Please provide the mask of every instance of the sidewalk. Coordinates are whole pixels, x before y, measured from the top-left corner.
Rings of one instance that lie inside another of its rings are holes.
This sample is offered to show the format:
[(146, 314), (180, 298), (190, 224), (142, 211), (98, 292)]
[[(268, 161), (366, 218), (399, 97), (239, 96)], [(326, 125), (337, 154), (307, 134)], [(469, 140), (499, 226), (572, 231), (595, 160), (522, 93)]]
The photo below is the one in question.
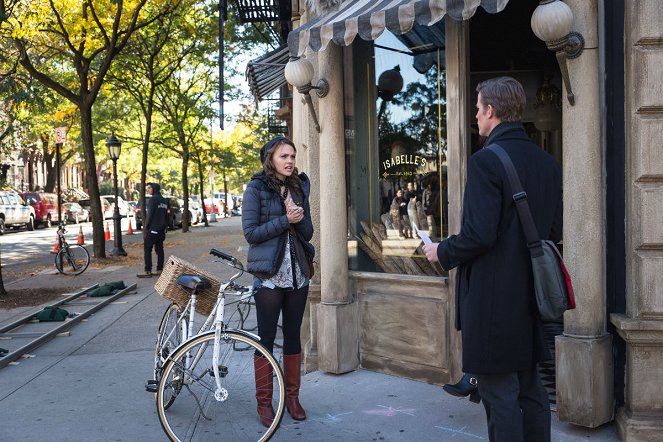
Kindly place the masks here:
[[(137, 282), (137, 292), (123, 297), (72, 328), (69, 336), (57, 337), (32, 352), (34, 356), (19, 360), (19, 364), (0, 369), (0, 414), (3, 418), (0, 433), (0, 441), (164, 441), (165, 437), (158, 420), (153, 395), (144, 391), (145, 381), (151, 377), (155, 332), (167, 302), (153, 291), (154, 279), (139, 279), (134, 276), (143, 269), (139, 265), (88, 270), (74, 280), (56, 276), (50, 271), (13, 283), (8, 287), (90, 286), (95, 283), (122, 280), (128, 285)], [(483, 407), (445, 394), (440, 387), (360, 369), (344, 375), (333, 375), (317, 372), (306, 374), (302, 383), (301, 400), (309, 419), (296, 423), (286, 414), (273, 441), (459, 441), (488, 440)], [(241, 233), (239, 217), (212, 224), (210, 228), (194, 227), (191, 233), (169, 232), (166, 244), (166, 255), (174, 254), (224, 278), (232, 274), (232, 268), (211, 262), (208, 253), (210, 247), (216, 247), (246, 261), (246, 248)], [(553, 412), (553, 441), (618, 441), (613, 424), (590, 430), (558, 422)], [(0, 326), (38, 308), (0, 310)], [(143, 256), (139, 236), (132, 238), (126, 249), (130, 255)]]

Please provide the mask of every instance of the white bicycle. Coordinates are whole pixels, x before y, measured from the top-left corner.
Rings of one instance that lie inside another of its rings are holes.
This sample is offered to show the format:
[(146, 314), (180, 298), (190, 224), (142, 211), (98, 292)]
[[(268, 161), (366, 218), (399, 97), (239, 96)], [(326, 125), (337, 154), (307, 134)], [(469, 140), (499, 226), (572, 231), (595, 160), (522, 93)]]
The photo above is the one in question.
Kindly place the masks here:
[[(171, 441), (198, 440), (233, 441), (266, 441), (270, 439), (280, 424), (285, 406), (285, 386), (283, 374), (276, 359), (259, 341), (259, 337), (246, 331), (228, 327), (224, 320), (226, 296), (238, 297), (237, 303), (246, 302), (253, 296), (254, 290), (234, 283), (245, 272), (241, 262), (228, 254), (212, 249), (211, 254), (226, 261), (239, 271), (229, 281), (221, 284), (214, 307), (204, 323), (194, 336), (193, 326), (195, 322), (197, 294), (209, 285), (205, 279), (197, 275), (180, 275), (176, 282), (179, 289), (184, 290), (191, 296), (185, 307), (171, 304), (164, 315), (159, 328), (155, 354), (155, 379), (148, 381), (147, 390), (155, 392), (159, 421)], [(271, 385), (273, 406), (275, 418), (269, 427), (263, 426), (256, 412), (256, 384)], [(254, 367), (254, 355), (263, 358), (260, 373), (269, 378), (267, 382), (256, 378)]]

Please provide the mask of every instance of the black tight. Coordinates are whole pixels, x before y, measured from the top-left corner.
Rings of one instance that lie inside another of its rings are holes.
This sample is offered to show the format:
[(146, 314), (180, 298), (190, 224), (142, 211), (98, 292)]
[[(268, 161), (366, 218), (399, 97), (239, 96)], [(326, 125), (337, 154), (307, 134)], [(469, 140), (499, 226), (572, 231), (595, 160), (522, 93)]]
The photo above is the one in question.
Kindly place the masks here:
[(261, 287), (255, 294), (256, 311), (260, 341), (269, 351), (273, 352), (274, 341), (276, 337), (278, 320), (281, 312), (283, 313), (282, 326), (283, 338), (283, 354), (288, 355), (301, 353), (300, 329), (307, 301), (308, 285), (296, 290), (287, 290), (278, 288), (272, 289)]

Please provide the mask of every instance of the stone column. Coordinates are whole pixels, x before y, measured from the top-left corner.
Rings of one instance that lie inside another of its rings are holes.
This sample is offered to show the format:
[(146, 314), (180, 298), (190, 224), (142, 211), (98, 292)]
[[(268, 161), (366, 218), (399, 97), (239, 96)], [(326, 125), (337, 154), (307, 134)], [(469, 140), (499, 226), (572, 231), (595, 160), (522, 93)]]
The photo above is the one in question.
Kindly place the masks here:
[(359, 366), (358, 343), (358, 304), (354, 301), (349, 289), (348, 278), (347, 225), (344, 127), (342, 51), (340, 47), (330, 44), (324, 52), (318, 54), (319, 70), (319, 77), (328, 81), (330, 88), (327, 96), (319, 100), (320, 144), (319, 178), (320, 194), (325, 196), (320, 199), (320, 248), (319, 252), (321, 301), (317, 309), (318, 343), (318, 361), (319, 369), (333, 373), (344, 373), (355, 369)]
[(624, 53), (625, 61), (625, 160), (626, 314), (612, 314), (611, 321), (626, 344), (625, 403), (618, 411), (616, 421), (619, 436), (622, 441), (663, 441), (663, 281), (663, 167), (660, 140), (663, 129), (663, 89), (660, 84), (663, 73), (663, 2), (652, 0), (624, 3), (625, 27)]
[[(314, 261), (320, 263), (320, 203), (319, 162), (320, 154), (318, 133), (311, 118), (303, 96), (294, 88), (290, 87), (293, 98), (292, 120), (293, 124), (293, 141), (298, 148), (297, 163), (298, 169), (309, 176), (311, 183), (311, 193), (309, 198), (314, 229), (314, 235), (311, 242), (316, 248), (317, 256)], [(317, 355), (317, 327), (316, 312), (320, 299), (319, 269), (310, 284), (307, 307), (305, 312), (301, 330), (301, 341), (303, 345), (304, 372), (311, 372), (318, 368)], [(294, 29), (306, 23), (310, 16), (304, 8), (304, 2), (300, 5), (299, 0), (292, 0), (292, 24)], [(307, 57), (313, 64), (316, 69), (314, 79), (318, 80), (317, 65), (317, 53), (308, 52)], [(313, 91), (312, 96), (314, 103), (317, 102), (317, 96)]]
[(605, 239), (603, 176), (603, 151), (601, 143), (601, 125), (602, 117), (599, 99), (600, 80), (598, 33), (598, 0), (566, 0), (574, 15), (573, 30), (580, 32), (585, 38), (585, 48), (579, 58), (568, 61), (569, 74), (576, 100), (575, 106), (571, 106), (566, 98), (566, 90), (563, 96), (563, 166), (564, 210), (563, 249), (565, 262), (569, 268), (576, 293), (577, 309), (566, 312), (564, 319), (564, 334), (556, 338), (557, 413), (560, 420), (588, 427), (595, 427), (612, 420), (614, 403), (613, 378), (612, 336), (606, 332), (605, 275), (604, 255)]

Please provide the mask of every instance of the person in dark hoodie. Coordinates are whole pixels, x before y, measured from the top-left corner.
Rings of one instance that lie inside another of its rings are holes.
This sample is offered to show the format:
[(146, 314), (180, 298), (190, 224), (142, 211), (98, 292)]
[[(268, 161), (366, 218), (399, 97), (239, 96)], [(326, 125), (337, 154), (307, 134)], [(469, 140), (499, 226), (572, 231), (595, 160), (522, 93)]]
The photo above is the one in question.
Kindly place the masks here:
[(156, 275), (160, 274), (164, 265), (164, 251), (163, 244), (165, 240), (167, 228), (167, 214), (168, 204), (166, 200), (160, 193), (160, 185), (156, 183), (148, 183), (146, 186), (146, 194), (152, 196), (147, 201), (145, 219), (142, 230), (144, 241), (144, 267), (145, 273), (137, 275), (139, 277), (150, 277), (153, 275), (152, 270), (152, 249), (154, 249), (157, 255)]
[[(287, 138), (277, 137), (265, 144), (259, 152), (263, 170), (252, 177), (242, 198), (242, 223), (244, 236), (249, 244), (247, 270), (255, 276), (254, 285), (258, 289), (255, 295), (256, 311), (260, 341), (271, 353), (273, 348), (280, 313), (282, 313), (283, 359), (286, 388), (286, 408), (294, 420), (303, 420), (307, 417), (299, 401), (299, 393), (301, 377), (301, 351), (300, 330), (307, 299), (312, 270), (309, 266), (315, 251), (310, 243), (313, 233), (309, 202), (310, 181), (304, 173), (300, 174), (295, 166), (296, 150), (294, 143)], [(254, 355), (255, 381), (259, 417), (264, 426), (270, 426), (275, 416), (272, 403), (273, 382), (271, 368), (267, 361)]]

